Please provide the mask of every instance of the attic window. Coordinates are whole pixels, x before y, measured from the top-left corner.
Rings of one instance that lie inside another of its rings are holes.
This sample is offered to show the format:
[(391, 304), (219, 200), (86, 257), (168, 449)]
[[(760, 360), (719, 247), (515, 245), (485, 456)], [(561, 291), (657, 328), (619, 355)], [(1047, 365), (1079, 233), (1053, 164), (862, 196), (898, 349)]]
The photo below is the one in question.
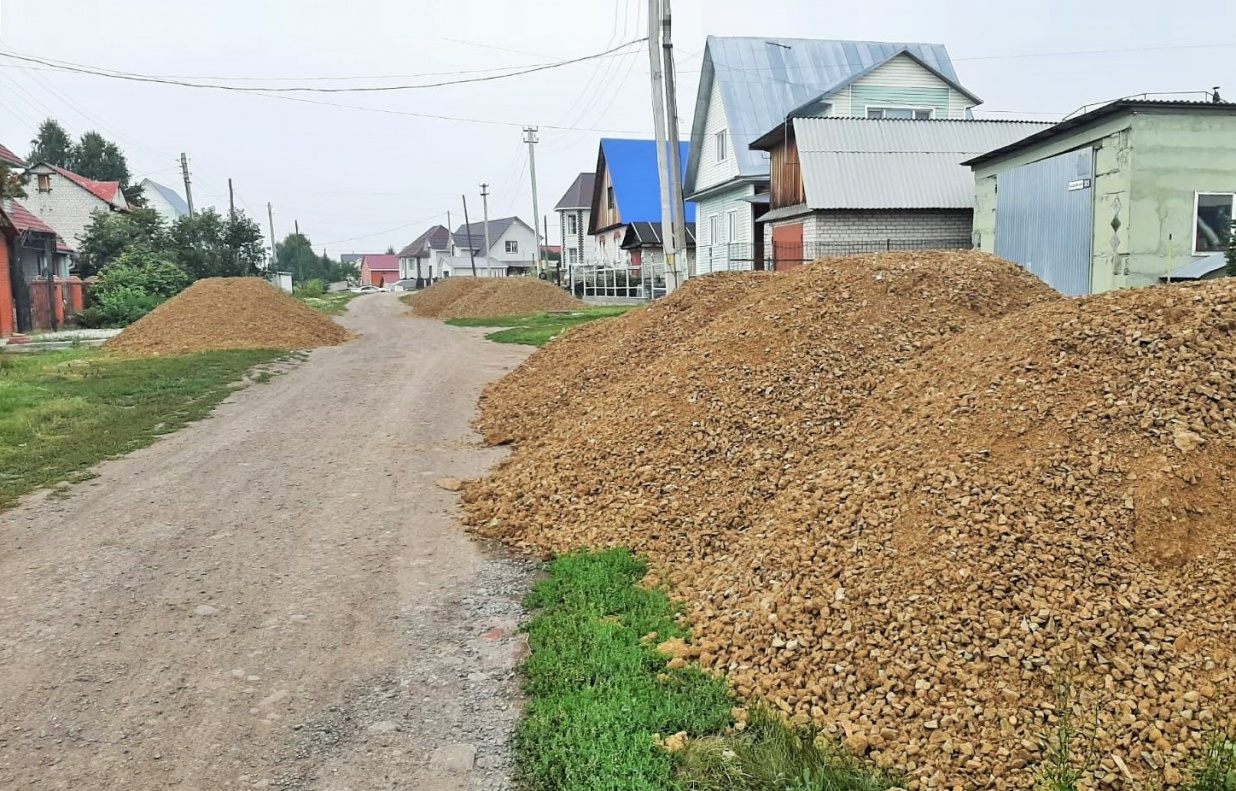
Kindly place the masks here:
[(51, 179), (49, 174), (42, 174), (37, 176), (37, 191), (41, 193), (50, 193), (51, 189)]
[(918, 120), (931, 120), (935, 111), (931, 108), (891, 107), (877, 107), (867, 106), (867, 119), (895, 119)]
[(607, 206), (608, 210), (612, 211), (615, 207), (615, 203), (614, 190), (612, 186), (607, 188)]
[(716, 154), (716, 160), (718, 163), (726, 161), (728, 157), (728, 139), (727, 130), (721, 130), (715, 134)]

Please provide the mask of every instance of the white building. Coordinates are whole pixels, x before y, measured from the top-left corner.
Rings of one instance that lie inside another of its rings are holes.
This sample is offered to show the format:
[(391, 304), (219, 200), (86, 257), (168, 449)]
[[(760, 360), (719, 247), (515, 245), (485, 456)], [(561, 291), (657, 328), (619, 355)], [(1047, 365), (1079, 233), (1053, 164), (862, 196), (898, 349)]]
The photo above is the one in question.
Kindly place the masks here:
[(477, 222), (461, 226), (452, 234), (451, 255), (444, 262), (443, 276), (472, 276), (474, 256), (476, 277), (505, 277), (535, 274), (537, 261), (537, 236), (533, 228), (516, 216), (488, 221), (490, 249), (485, 246), (485, 222)]
[(560, 223), (562, 259), (560, 264), (563, 268), (584, 263), (592, 263), (596, 261), (596, 238), (589, 234), (590, 212), (595, 183), (595, 172), (580, 173), (555, 207)]
[(452, 253), (452, 235), (445, 226), (435, 225), (423, 233), (399, 253), (399, 284), (416, 288), (422, 287), (442, 277), (449, 264)]
[(153, 209), (169, 224), (173, 223), (181, 217), (189, 216), (189, 208), (186, 201), (174, 190), (147, 178), (141, 181), (139, 185), (142, 191), (142, 196), (146, 201), (148, 208)]
[(95, 181), (63, 169), (40, 162), (29, 169), (30, 183), (27, 187), (26, 207), (54, 229), (69, 247), (76, 248), (81, 242), (94, 214), (101, 212), (128, 211), (128, 205), (118, 182), (105, 182)]
[(787, 116), (837, 116), (920, 120), (968, 118), (979, 99), (959, 85), (945, 46), (930, 44), (787, 39), (708, 37), (691, 134), (690, 154), (684, 184), (687, 199), (698, 204), (697, 272), (762, 267), (767, 255), (763, 237), (755, 232), (756, 220), (767, 207), (770, 165), (767, 151), (751, 151), (751, 143), (786, 120)]

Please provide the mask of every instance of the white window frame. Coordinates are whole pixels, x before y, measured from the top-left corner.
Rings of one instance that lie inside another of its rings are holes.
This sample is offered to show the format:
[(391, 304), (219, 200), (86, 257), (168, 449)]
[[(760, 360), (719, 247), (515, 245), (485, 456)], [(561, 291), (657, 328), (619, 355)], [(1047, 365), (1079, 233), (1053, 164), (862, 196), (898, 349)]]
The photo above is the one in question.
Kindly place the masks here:
[(715, 245), (718, 243), (720, 220), (720, 215), (716, 214), (709, 215), (709, 237), (708, 242), (710, 246)]
[(517, 240), (506, 240), (505, 245), (505, 250), (506, 254), (517, 254), (519, 253)]
[(728, 158), (728, 130), (724, 129), (714, 134), (714, 145), (716, 149), (716, 162), (719, 163), (725, 162)]
[(568, 213), (565, 217), (567, 226), (566, 231), (567, 234), (574, 235), (578, 234), (578, 216), (572, 213)]
[[(936, 108), (929, 106), (893, 105), (866, 105), (864, 116), (870, 119), (870, 112), (873, 110), (880, 110), (881, 112), (894, 111), (926, 112), (929, 114), (927, 119), (920, 119), (916, 118), (900, 120), (934, 120)], [(880, 120), (886, 119), (883, 115)]]
[(1212, 251), (1198, 251), (1197, 247), (1198, 227), (1198, 214), (1200, 206), (1200, 197), (1205, 196), (1225, 196), (1230, 198), (1232, 203), (1232, 216), (1236, 221), (1236, 193), (1232, 192), (1204, 191), (1195, 191), (1191, 231), (1191, 250), (1193, 256), (1207, 256), (1224, 250)]
[(737, 235), (739, 216), (739, 209), (731, 209), (726, 212), (727, 220), (727, 243), (735, 245), (738, 241)]
[(567, 248), (567, 261), (568, 265), (576, 265), (581, 263), (581, 257), (580, 255), (581, 251), (577, 248)]

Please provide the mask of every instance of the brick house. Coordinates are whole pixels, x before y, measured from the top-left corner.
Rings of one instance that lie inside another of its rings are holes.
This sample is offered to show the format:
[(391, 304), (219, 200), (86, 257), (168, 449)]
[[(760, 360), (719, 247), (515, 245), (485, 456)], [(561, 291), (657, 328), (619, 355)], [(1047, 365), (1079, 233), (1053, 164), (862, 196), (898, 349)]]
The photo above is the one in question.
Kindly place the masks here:
[(1045, 128), (1043, 123), (1015, 121), (953, 120), (834, 117), (792, 117), (751, 144), (753, 150), (770, 152), (771, 168), (769, 210), (758, 221), (765, 229), (765, 247), (779, 271), (819, 258), (893, 250), (971, 249), (974, 208), (973, 177), (961, 163), (978, 154), (1017, 141)]
[(51, 227), (17, 201), (0, 201), (0, 290), (0, 337), (6, 337), (14, 333), (58, 328), (64, 325), (66, 318), (80, 311), (83, 305), (83, 286), (80, 278), (69, 276), (68, 265), (70, 250)]
[(71, 248), (80, 242), (95, 212), (128, 211), (129, 207), (118, 182), (105, 182), (89, 179), (67, 170), (43, 162), (29, 167), (26, 205), (28, 209), (53, 228)]
[(400, 267), (398, 255), (390, 254), (380, 255), (363, 255), (360, 267), (362, 285), (370, 285), (378, 287), (385, 287), (395, 284), (400, 278)]

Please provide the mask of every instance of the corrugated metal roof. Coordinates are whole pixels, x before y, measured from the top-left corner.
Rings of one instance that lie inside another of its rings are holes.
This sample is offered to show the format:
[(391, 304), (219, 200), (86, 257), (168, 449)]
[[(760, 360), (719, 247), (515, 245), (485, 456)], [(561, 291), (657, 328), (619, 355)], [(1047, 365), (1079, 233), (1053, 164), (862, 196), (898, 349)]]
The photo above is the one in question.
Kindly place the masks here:
[[(487, 254), (485, 247), (485, 221), (474, 222), (469, 225), (460, 225), (453, 235), (454, 245), (466, 251), (470, 244), (474, 251), (483, 255)], [(516, 217), (508, 217), (489, 220), (490, 243), (496, 245), (502, 236), (512, 224), (518, 222), (530, 228), (526, 223)]]
[(574, 209), (589, 209), (593, 196), (595, 181), (595, 172), (586, 172), (579, 175), (553, 209), (556, 211)]
[(19, 232), (29, 232), (56, 235), (55, 231), (40, 218), (14, 199), (9, 204), (9, 208), (3, 211), (10, 219), (15, 229)]
[[(645, 246), (652, 246), (659, 247), (663, 246), (662, 235), (662, 226), (660, 222), (636, 222), (628, 225), (621, 244), (620, 249), (632, 249)], [(688, 247), (696, 247), (696, 223), (691, 222), (686, 225), (686, 239)]]
[(428, 252), (432, 250), (449, 250), (451, 234), (443, 225), (435, 225), (423, 233), (399, 253), (399, 258), (412, 258), (427, 257)]
[(808, 205), (811, 209), (970, 209), (974, 202), (973, 173), (961, 163), (977, 153), (1001, 146), (1033, 134), (1049, 125), (1036, 122), (965, 120), (926, 121), (853, 118), (807, 118), (793, 120)]
[(52, 165), (51, 168), (61, 175), (97, 197), (107, 203), (114, 203), (120, 190), (119, 182), (113, 181), (97, 181), (60, 167)]
[(391, 254), (382, 254), (380, 255), (364, 255), (362, 265), (370, 271), (398, 271), (399, 267), (398, 256)]
[[(851, 78), (903, 52), (909, 52), (953, 83), (959, 82), (944, 45), (906, 42), (869, 42), (830, 40), (708, 37), (692, 129), (692, 144), (700, 151), (707, 108), (714, 80), (718, 82), (735, 155), (741, 176), (766, 176), (770, 169), (764, 153), (749, 150), (750, 143), (782, 122), (791, 111), (847, 82)], [(693, 159), (689, 166), (688, 189), (693, 192), (698, 163)]]
[(0, 143), (0, 162), (16, 167), (21, 168), (26, 167), (26, 163), (12, 151)]
[(150, 188), (159, 193), (170, 205), (177, 214), (181, 216), (187, 216), (189, 213), (189, 208), (186, 201), (177, 193), (173, 190), (146, 177), (140, 184), (143, 189)]
[[(1181, 267), (1171, 273), (1171, 280), (1196, 280), (1225, 268), (1227, 264), (1225, 253), (1215, 253), (1195, 260)], [(1165, 273), (1160, 279), (1167, 280), (1169, 276)]]
[[(606, 138), (601, 140), (601, 151), (613, 185), (615, 201), (623, 223), (661, 221), (660, 183), (657, 167), (657, 149), (655, 141)], [(689, 150), (689, 142), (680, 142), (680, 160), (685, 171)], [(695, 203), (686, 203), (685, 210), (687, 222), (695, 222)]]

